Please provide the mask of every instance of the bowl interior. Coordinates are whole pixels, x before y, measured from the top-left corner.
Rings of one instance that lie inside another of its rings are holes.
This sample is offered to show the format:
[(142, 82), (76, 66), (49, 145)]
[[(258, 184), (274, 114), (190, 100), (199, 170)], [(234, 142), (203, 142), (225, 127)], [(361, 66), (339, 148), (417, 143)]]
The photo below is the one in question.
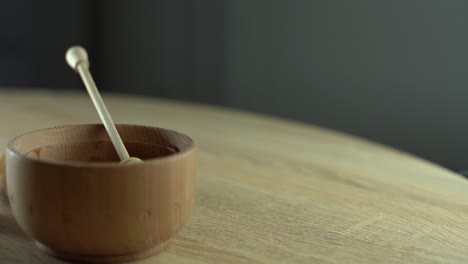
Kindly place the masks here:
[[(103, 125), (73, 125), (33, 131), (17, 137), (10, 142), (9, 149), (20, 154), (31, 158), (40, 160), (63, 161), (90, 162), (118, 162), (119, 158)], [(118, 131), (130, 155), (144, 160), (151, 159), (173, 155), (190, 149), (193, 145), (193, 141), (187, 136), (174, 131), (154, 127), (131, 125), (116, 125)]]

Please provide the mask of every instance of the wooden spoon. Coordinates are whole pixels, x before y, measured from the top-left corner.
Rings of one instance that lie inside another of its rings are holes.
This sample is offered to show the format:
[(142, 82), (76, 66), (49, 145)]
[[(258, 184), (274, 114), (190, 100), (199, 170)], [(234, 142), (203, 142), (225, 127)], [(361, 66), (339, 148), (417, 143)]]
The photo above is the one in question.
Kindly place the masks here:
[(70, 67), (80, 74), (83, 82), (104, 125), (121, 161), (121, 164), (136, 163), (144, 162), (140, 159), (135, 157), (130, 157), (109, 113), (103, 101), (89, 70), (89, 65), (88, 55), (85, 49), (80, 46), (72, 46), (67, 51), (65, 57), (67, 62)]

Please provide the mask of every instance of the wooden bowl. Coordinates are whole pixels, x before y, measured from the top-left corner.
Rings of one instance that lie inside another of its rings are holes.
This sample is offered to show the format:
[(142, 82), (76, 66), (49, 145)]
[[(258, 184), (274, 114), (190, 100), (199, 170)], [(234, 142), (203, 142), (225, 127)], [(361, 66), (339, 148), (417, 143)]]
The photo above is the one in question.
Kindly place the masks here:
[(197, 178), (196, 146), (188, 136), (169, 130), (153, 127), (129, 125), (117, 125), (118, 130), (131, 156), (142, 158), (144, 163), (119, 165), (118, 157), (103, 126), (99, 125), (74, 125), (37, 130), (17, 137), (10, 142), (7, 149), (6, 162), (8, 195), (13, 214), (21, 228), (36, 241), (37, 245), (49, 253), (64, 259), (88, 262), (112, 262), (133, 260), (157, 253), (166, 247), (170, 238), (186, 223), (193, 207)]

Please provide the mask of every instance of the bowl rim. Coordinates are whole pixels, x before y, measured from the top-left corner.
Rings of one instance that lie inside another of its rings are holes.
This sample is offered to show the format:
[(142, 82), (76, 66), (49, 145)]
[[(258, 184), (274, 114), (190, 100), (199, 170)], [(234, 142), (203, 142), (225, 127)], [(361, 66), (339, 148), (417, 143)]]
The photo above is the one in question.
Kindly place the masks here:
[(115, 168), (125, 166), (141, 166), (145, 164), (166, 161), (164, 162), (190, 155), (190, 153), (196, 151), (197, 146), (191, 137), (183, 133), (170, 129), (160, 127), (145, 125), (122, 123), (116, 123), (115, 126), (135, 126), (147, 128), (156, 128), (176, 133), (177, 135), (186, 137), (190, 142), (188, 147), (184, 150), (171, 155), (153, 158), (149, 159), (145, 159), (143, 163), (134, 163), (120, 164), (120, 161), (110, 162), (93, 162), (71, 161), (41, 160), (24, 155), (20, 153), (13, 147), (13, 143), (20, 138), (29, 134), (47, 130), (79, 126), (100, 126), (104, 128), (103, 123), (85, 123), (81, 124), (77, 124), (61, 125), (50, 127), (36, 129), (17, 135), (8, 141), (6, 157), (8, 160), (8, 156), (14, 156), (34, 163), (72, 167), (89, 168)]

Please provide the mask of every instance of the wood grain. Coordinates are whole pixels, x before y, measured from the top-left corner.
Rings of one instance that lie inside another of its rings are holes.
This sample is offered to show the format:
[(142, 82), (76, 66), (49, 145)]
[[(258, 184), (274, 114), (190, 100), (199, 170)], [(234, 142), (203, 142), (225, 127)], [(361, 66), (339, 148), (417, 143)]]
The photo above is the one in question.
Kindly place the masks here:
[[(103, 94), (104, 98), (117, 123), (130, 123), (170, 128), (190, 135), (199, 146), (199, 181), (195, 208), (188, 223), (174, 238), (168, 249), (158, 255), (135, 263), (325, 263), (468, 263), (468, 182), (450, 171), (399, 151), (344, 134), (316, 127), (278, 119), (206, 106), (186, 104), (155, 99)], [(0, 96), (0, 120), (6, 125), (1, 128), (0, 143), (4, 144), (15, 135), (34, 129), (69, 123), (91, 123), (100, 121), (85, 94), (38, 91), (20, 92), (4, 91)], [(44, 254), (22, 233), (12, 218), (6, 203), (0, 205), (0, 258), (7, 263), (63, 263)]]

